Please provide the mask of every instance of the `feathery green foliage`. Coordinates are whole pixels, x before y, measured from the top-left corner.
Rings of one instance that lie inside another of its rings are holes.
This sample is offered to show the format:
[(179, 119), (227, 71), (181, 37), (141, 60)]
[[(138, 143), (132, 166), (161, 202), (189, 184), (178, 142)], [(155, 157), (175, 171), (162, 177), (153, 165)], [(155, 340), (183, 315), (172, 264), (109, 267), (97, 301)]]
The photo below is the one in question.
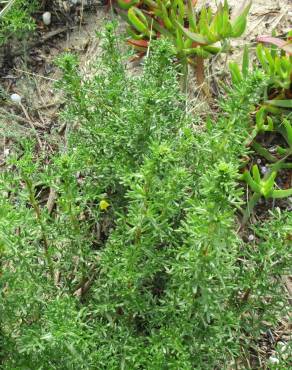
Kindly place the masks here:
[[(31, 143), (24, 143), (18, 157), (11, 159), (9, 170), (1, 174), (0, 191), (1, 290), (2, 294), (0, 305), (1, 325), (0, 359), (2, 368), (41, 369), (202, 369), (225, 368), (229, 363), (238, 359), (269, 322), (273, 324), (285, 309), (277, 277), (286, 272), (289, 262), (288, 244), (291, 233), (291, 213), (276, 211), (268, 224), (255, 226), (255, 240), (246, 244), (237, 232), (237, 211), (242, 205), (242, 190), (238, 184), (241, 157), (247, 154), (250, 122), (249, 109), (260, 100), (265, 81), (261, 73), (255, 72), (235, 87), (221, 103), (222, 114), (215, 123), (211, 118), (204, 129), (185, 112), (185, 105), (177, 81), (177, 72), (173, 64), (171, 48), (166, 40), (155, 42), (145, 64), (142, 76), (129, 76), (125, 71), (118, 44), (110, 26), (106, 29), (101, 60), (97, 63), (95, 77), (87, 79), (80, 75), (76, 59), (68, 54), (58, 61), (64, 75), (60, 83), (68, 97), (68, 109), (64, 116), (71, 125), (66, 145), (52, 158), (36, 158)], [(54, 189), (58, 196), (52, 213), (46, 207), (44, 200), (49, 189)], [(100, 207), (101, 200), (106, 200), (110, 207)]]
[[(0, 9), (3, 11), (0, 17), (0, 45), (6, 44), (9, 40), (17, 38), (18, 39), (22, 39), (26, 34), (34, 29), (35, 25), (34, 21), (31, 17), (31, 13), (36, 10), (37, 6), (37, 2), (35, 0), (31, 1), (15, 0), (16, 1), (10, 0), (7, 4), (7, 12), (4, 8)], [(8, 5), (11, 3), (11, 6)]]

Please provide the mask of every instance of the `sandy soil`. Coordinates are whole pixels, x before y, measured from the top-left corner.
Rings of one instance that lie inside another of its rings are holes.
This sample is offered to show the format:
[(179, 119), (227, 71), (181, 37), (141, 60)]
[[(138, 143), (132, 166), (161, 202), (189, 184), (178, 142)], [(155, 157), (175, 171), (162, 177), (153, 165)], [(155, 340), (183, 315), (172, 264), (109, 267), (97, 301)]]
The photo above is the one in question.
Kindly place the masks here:
[[(9, 71), (8, 75), (1, 78), (2, 93), (7, 96), (13, 93), (17, 93), (22, 96), (24, 105), (28, 114), (8, 103), (0, 107), (0, 164), (9, 153), (13, 137), (31, 135), (31, 126), (35, 124), (40, 136), (48, 135), (60, 124), (58, 118), (62, 101), (61, 95), (54, 89), (54, 84), (59, 77), (59, 72), (54, 65), (54, 60), (58, 54), (67, 51), (75, 53), (79, 56), (81, 69), (85, 73), (89, 73), (91, 64), (99, 52), (99, 40), (96, 34), (114, 15), (105, 7), (96, 6), (86, 13), (79, 5), (75, 15), (71, 13), (71, 23), (70, 28), (57, 15), (53, 14), (53, 21), (51, 26), (43, 30), (42, 34), (45, 38), (57, 32), (57, 36), (48, 38), (46, 42), (30, 49), (28, 58), (21, 56), (14, 59), (15, 68)], [(248, 44), (252, 51), (255, 46), (256, 36), (264, 34), (271, 34), (272, 30), (276, 30), (277, 34), (284, 34), (292, 25), (292, 0), (254, 0), (248, 20), (247, 29), (243, 37), (232, 41), (232, 49), (228, 58), (240, 62), (244, 44)], [(227, 59), (224, 55), (217, 55), (210, 65), (208, 74), (210, 80), (219, 74), (227, 71)], [(198, 104), (198, 89), (194, 78), (190, 77), (189, 86), (191, 102), (195, 102), (197, 112), (209, 111), (209, 105), (202, 99)], [(229, 0), (233, 12), (237, 12), (248, 1)], [(199, 0), (198, 7), (205, 3), (214, 8), (218, 0), (206, 1)], [(59, 1), (61, 7), (66, 6), (66, 2)], [(59, 30), (63, 31), (58, 34)]]
[[(82, 19), (84, 24), (80, 25), (76, 24), (71, 32), (62, 33), (63, 37), (57, 37), (52, 39), (45, 45), (39, 48), (34, 49), (35, 54), (34, 58), (40, 58), (40, 67), (33, 70), (33, 74), (29, 74), (32, 72), (30, 66), (26, 67), (22, 57), (16, 62), (17, 68), (10, 73), (12, 78), (7, 85), (7, 78), (5, 81), (5, 89), (8, 94), (16, 92), (23, 96), (30, 111), (38, 110), (42, 107), (40, 113), (42, 116), (42, 120), (45, 125), (51, 125), (52, 117), (52, 107), (59, 98), (53, 87), (54, 80), (58, 78), (58, 72), (53, 63), (54, 60), (59, 53), (65, 51), (70, 51), (78, 54), (80, 59), (82, 69), (86, 70), (94, 59), (98, 53), (98, 40), (96, 33), (111, 17), (111, 12), (103, 7), (98, 7), (92, 12), (83, 12)], [(278, 35), (287, 31), (292, 24), (292, 0), (254, 0), (249, 17), (247, 29), (243, 37), (232, 41), (233, 50), (229, 56), (230, 59), (240, 61), (242, 53), (243, 45), (248, 44), (252, 50), (255, 45), (256, 36), (264, 34), (271, 34), (272, 30), (276, 30)], [(241, 8), (248, 1), (229, 0), (229, 2), (235, 12)], [(220, 55), (216, 60), (216, 64), (215, 71), (226, 67), (226, 58)], [(213, 7), (219, 2), (215, 0), (207, 1), (199, 0), (198, 7), (205, 3)], [(195, 83), (191, 83), (192, 89)]]

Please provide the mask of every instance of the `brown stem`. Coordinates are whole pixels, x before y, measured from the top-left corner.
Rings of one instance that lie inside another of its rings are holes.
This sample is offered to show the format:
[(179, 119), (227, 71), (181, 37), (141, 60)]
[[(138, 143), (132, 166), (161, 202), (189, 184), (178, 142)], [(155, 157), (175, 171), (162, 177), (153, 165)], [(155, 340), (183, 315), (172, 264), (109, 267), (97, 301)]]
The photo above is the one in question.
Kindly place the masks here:
[(204, 59), (204, 58), (197, 56), (196, 59), (195, 74), (198, 86), (200, 87), (205, 95), (208, 99), (211, 99), (211, 94), (208, 86), (205, 79)]

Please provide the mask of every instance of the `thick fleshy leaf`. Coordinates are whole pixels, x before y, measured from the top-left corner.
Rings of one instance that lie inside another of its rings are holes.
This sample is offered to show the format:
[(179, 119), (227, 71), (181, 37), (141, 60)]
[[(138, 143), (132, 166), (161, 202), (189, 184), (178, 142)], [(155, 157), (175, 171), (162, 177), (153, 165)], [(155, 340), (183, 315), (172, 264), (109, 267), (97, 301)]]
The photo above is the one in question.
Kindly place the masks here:
[(152, 25), (153, 29), (154, 29), (159, 33), (165, 36), (171, 38), (169, 39), (173, 38), (173, 36), (164, 26), (162, 21), (159, 22), (157, 21), (146, 13), (144, 13), (144, 15), (150, 25)]
[(259, 194), (261, 193), (261, 189), (258, 183), (255, 182), (251, 175), (249, 171), (246, 170), (243, 174), (242, 176), (242, 180), (244, 180), (250, 187), (254, 192)]
[(148, 48), (149, 41), (147, 40), (142, 40), (128, 39), (127, 42), (128, 43), (136, 48), (136, 49), (144, 51)]
[(288, 54), (292, 55), (292, 43), (289, 39), (289, 41), (286, 41), (276, 37), (266, 36), (265, 35), (257, 37), (257, 41), (262, 43), (275, 45), (276, 46), (287, 52)]
[(256, 183), (260, 183), (261, 179), (259, 169), (257, 165), (255, 165), (252, 167), (252, 171), (253, 177)]
[(290, 147), (292, 148), (292, 126), (288, 120), (284, 120), (283, 123), (285, 127), (287, 135), (287, 140)]
[(150, 32), (149, 31), (149, 26), (146, 18), (141, 10), (137, 8), (133, 7), (131, 7), (128, 11), (128, 18), (131, 24), (137, 31), (147, 35), (149, 36)]
[(247, 77), (248, 73), (249, 65), (249, 51), (247, 46), (245, 46), (244, 49), (242, 65), (242, 75), (245, 77)]
[(234, 62), (230, 62), (229, 64), (229, 68), (231, 75), (233, 84), (235, 85), (240, 83), (242, 80), (242, 74), (241, 72), (238, 64)]
[(127, 10), (131, 7), (138, 4), (139, 2), (139, 0), (117, 0), (118, 5), (122, 8), (122, 9)]
[(195, 31), (196, 23), (196, 19), (194, 11), (194, 4), (192, 4), (192, 0), (187, 0), (187, 13), (189, 22), (189, 26), (193, 32), (194, 29)]
[(275, 190), (273, 191), (272, 196), (273, 198), (278, 199), (284, 198), (292, 196), (292, 188), (289, 189), (277, 190)]
[(180, 27), (184, 34), (194, 42), (199, 45), (206, 45), (210, 42), (209, 41), (207, 38), (200, 34), (189, 31), (188, 29), (184, 27), (178, 22), (177, 21), (177, 25)]
[(286, 42), (284, 40), (274, 37), (263, 35), (257, 37), (257, 42), (259, 42), (263, 43), (276, 45), (276, 46), (281, 48)]
[(240, 4), (239, 3), (235, 4), (235, 5), (232, 10), (231, 15), (231, 21), (233, 22), (243, 13), (246, 8), (250, 3), (250, 0), (242, 0)]
[(251, 0), (243, 11), (232, 23), (232, 36), (235, 37), (240, 37), (243, 33), (245, 31), (247, 20), (247, 16), (250, 9), (252, 2), (251, 4)]

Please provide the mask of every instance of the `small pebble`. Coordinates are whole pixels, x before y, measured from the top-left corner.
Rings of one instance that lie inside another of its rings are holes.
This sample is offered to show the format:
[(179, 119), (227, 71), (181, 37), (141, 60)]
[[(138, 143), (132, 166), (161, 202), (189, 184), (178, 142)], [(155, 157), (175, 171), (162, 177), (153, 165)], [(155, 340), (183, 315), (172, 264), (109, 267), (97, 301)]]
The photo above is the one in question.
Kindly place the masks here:
[(51, 14), (50, 12), (46, 12), (42, 14), (43, 23), (46, 25), (50, 25), (51, 23)]
[(86, 0), (81, 1), (83, 0), (70, 0), (70, 3), (74, 5), (81, 4), (85, 6), (88, 5), (88, 1)]
[(15, 93), (13, 93), (10, 97), (12, 102), (19, 104), (20, 104), (22, 99), (20, 95)]
[(261, 159), (257, 159), (257, 164), (260, 164), (262, 162)]
[(254, 241), (255, 238), (253, 234), (250, 234), (248, 237), (249, 242), (250, 241)]
[(261, 170), (262, 174), (265, 175), (268, 171), (267, 167), (263, 166), (262, 165)]

